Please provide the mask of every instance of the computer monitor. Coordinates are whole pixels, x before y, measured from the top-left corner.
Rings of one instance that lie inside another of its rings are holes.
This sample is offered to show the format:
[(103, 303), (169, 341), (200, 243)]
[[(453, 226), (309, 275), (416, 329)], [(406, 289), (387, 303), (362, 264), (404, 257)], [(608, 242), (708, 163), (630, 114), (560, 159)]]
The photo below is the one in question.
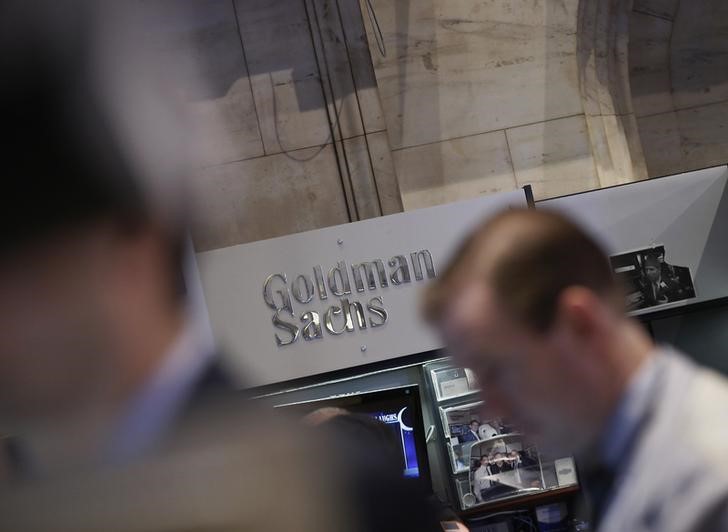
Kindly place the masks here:
[(417, 384), (402, 387), (336, 396), (323, 399), (304, 402), (278, 405), (297, 410), (302, 416), (323, 407), (338, 407), (350, 412), (368, 415), (384, 423), (390, 428), (400, 446), (403, 474), (408, 477), (418, 478), (429, 483), (430, 479), (426, 448), (424, 425), (419, 397), (419, 390)]

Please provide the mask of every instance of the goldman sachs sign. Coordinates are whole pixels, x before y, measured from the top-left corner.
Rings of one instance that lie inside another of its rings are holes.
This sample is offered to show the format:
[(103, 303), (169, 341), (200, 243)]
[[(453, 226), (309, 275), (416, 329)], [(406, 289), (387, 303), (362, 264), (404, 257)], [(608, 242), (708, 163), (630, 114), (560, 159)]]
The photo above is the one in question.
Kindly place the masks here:
[(397, 287), (434, 278), (436, 274), (432, 254), (427, 248), (404, 255), (395, 255), (386, 260), (381, 258), (349, 264), (343, 260), (326, 269), (319, 265), (313, 266), (309, 272), (290, 274), (286, 272), (274, 273), (268, 276), (263, 285), (263, 300), (271, 310), (271, 319), (274, 330), (273, 337), (278, 347), (289, 346), (299, 341), (312, 341), (322, 339), (327, 335), (337, 336), (367, 329), (375, 329), (386, 324), (389, 318), (385, 300), (380, 290), (389, 286)]

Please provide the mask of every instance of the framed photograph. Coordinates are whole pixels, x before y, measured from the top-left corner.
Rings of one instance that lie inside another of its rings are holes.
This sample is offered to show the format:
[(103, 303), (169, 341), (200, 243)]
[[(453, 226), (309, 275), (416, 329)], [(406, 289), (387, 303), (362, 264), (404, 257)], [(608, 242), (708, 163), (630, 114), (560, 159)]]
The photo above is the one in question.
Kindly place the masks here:
[(696, 297), (692, 274), (688, 267), (671, 263), (666, 246), (657, 244), (652, 246), (618, 254), (610, 257), (611, 265), (616, 277), (625, 290), (626, 308), (630, 311), (638, 311), (649, 308), (687, 300)]
[(434, 369), (430, 371), (431, 378), (435, 392), (438, 401), (442, 401), (461, 397), (478, 391), (476, 380), (472, 372), (466, 369), (447, 366), (439, 369)]
[(497, 435), (507, 434), (516, 430), (506, 419), (483, 419), (482, 414), (482, 400), (450, 407), (441, 407), (440, 412), (445, 434), (451, 438), (456, 438), (458, 443), (476, 442), (492, 438)]
[(450, 407), (440, 408), (440, 412), (444, 431), (447, 441), (453, 473), (468, 472), (471, 468), (471, 449), (474, 444), (501, 435), (513, 432), (512, 426), (504, 420), (498, 419), (483, 419), (481, 415), (482, 402), (481, 401)]
[(524, 436), (518, 433), (512, 433), (504, 435), (498, 435), (487, 440), (478, 442), (471, 446), (470, 487), (477, 504), (530, 491), (539, 491), (547, 487), (543, 476), (540, 456), (536, 447), (528, 442)]
[(535, 492), (578, 484), (573, 457), (554, 458), (542, 455), (531, 439), (506, 419), (483, 417), (482, 402), (476, 401), (465, 404), (439, 408), (453, 475), (462, 509), (485, 504), (492, 501), (508, 497), (526, 495)]

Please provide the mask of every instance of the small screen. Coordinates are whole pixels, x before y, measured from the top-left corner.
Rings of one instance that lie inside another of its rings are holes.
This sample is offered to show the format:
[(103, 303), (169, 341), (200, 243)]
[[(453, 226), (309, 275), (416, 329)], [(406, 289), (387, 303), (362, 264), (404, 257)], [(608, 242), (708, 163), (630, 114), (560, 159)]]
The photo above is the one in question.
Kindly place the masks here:
[(400, 409), (397, 408), (371, 412), (366, 413), (384, 423), (390, 428), (401, 447), (401, 451), (403, 460), (403, 469), (405, 476), (412, 477), (419, 477), (419, 469), (412, 416), (408, 405)]
[(415, 478), (428, 478), (424, 429), (417, 385), (398, 388), (333, 397), (325, 399), (288, 405), (280, 405), (295, 408), (304, 414), (325, 407), (339, 407), (353, 413), (363, 414), (373, 417), (388, 426), (400, 447), (404, 476)]

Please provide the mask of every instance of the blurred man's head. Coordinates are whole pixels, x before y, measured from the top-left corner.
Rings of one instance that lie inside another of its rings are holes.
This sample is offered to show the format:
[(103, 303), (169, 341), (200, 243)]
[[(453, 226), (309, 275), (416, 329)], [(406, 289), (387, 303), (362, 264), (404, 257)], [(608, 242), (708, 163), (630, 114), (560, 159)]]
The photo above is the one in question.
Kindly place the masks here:
[(532, 210), (512, 210), (498, 215), (477, 229), (464, 243), (443, 275), (429, 290), (425, 310), (427, 316), (442, 332), (451, 352), (459, 364), (473, 369), (478, 377), (488, 416), (511, 418), (546, 447), (578, 451), (593, 443), (602, 425), (612, 409), (634, 363), (625, 361), (631, 354), (615, 355), (615, 344), (626, 331), (641, 338), (623, 316), (621, 293), (614, 281), (608, 259), (594, 241), (577, 226), (556, 213)]
[(472, 421), (471, 421), (469, 425), (471, 430), (476, 433), (480, 425), (478, 421), (474, 420)]
[[(163, 104), (150, 113), (152, 97), (141, 70), (130, 76), (131, 57), (113, 46), (118, 34), (111, 25), (91, 24), (104, 4), (85, 2), (66, 3), (9, 1), (0, 7), (0, 66), (5, 80), (0, 86), (0, 113), (9, 135), (0, 148), (4, 162), (3, 179), (5, 206), (0, 214), (0, 400), (0, 418), (55, 414), (82, 403), (120, 401), (147, 376), (174, 333), (180, 317), (180, 270), (182, 230), (160, 206), (147, 179), (151, 173), (163, 176), (161, 159), (171, 155), (162, 134)], [(123, 80), (105, 74), (117, 68)], [(102, 28), (108, 30), (103, 41), (97, 39)], [(147, 121), (155, 121), (156, 127), (146, 127)]]

